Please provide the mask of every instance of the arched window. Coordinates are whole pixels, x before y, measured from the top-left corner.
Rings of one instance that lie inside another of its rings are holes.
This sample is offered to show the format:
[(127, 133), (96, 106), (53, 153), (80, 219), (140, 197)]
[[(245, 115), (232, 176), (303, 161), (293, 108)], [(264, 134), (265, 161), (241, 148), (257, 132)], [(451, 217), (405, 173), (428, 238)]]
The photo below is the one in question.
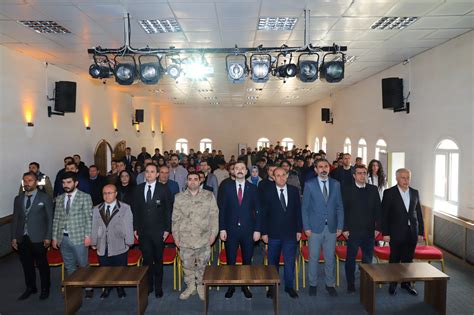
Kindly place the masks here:
[(318, 152), (321, 148), (320, 147), (320, 141), (318, 137), (315, 138), (314, 148), (314, 152)]
[(325, 136), (323, 136), (322, 141), (321, 149), (327, 154), (327, 140)]
[(183, 138), (177, 139), (175, 148), (177, 152), (178, 153), (183, 153), (188, 154), (188, 140)]
[(375, 159), (380, 160), (380, 153), (387, 153), (387, 144), (384, 139), (380, 139), (378, 140), (377, 140), (375, 148)]
[(285, 137), (287, 138), (283, 138), (281, 142), (281, 145), (284, 149), (285, 147), (289, 150), (292, 150), (294, 145), (294, 140), (291, 138)]
[(207, 149), (209, 149), (209, 151), (212, 151), (212, 140), (207, 138), (205, 138), (200, 140), (200, 151), (203, 152)]
[(435, 156), (435, 208), (449, 213), (457, 216), (458, 194), (459, 172), (459, 149), (456, 143), (449, 139), (443, 139), (438, 145), (436, 149)]
[(347, 153), (351, 154), (351, 140), (347, 137), (346, 137), (344, 142), (344, 146), (343, 153)]
[(269, 147), (270, 143), (270, 140), (267, 138), (261, 137), (263, 138), (259, 138), (257, 142), (257, 148), (259, 149), (265, 147)]
[(367, 143), (365, 139), (363, 138), (361, 138), (358, 143), (357, 157), (361, 157), (362, 159), (362, 163), (366, 165), (367, 163)]

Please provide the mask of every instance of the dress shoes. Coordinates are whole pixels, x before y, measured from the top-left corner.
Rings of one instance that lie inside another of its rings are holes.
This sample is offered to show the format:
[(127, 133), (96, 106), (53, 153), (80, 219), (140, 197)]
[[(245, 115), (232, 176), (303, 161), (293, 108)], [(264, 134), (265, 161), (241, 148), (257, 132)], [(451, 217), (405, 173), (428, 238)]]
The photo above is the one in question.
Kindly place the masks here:
[(248, 287), (249, 286), (242, 286), (241, 289), (244, 294), (245, 298), (250, 299), (252, 298), (252, 294)]
[(356, 291), (355, 286), (354, 284), (348, 284), (347, 288), (347, 292), (350, 294), (355, 294)]
[(155, 291), (155, 296), (156, 298), (160, 298), (163, 297), (163, 292), (162, 288), (157, 288)]
[(235, 291), (235, 288), (233, 287), (229, 287), (226, 293), (225, 294), (225, 298), (228, 299), (232, 298), (233, 295)]
[(316, 296), (317, 294), (317, 287), (315, 286), (310, 286), (309, 291), (309, 295), (312, 296)]
[(389, 293), (390, 295), (395, 296), (397, 293), (397, 283), (390, 283), (389, 288)]
[(287, 292), (290, 297), (293, 298), (298, 298), (298, 294), (297, 293), (293, 288), (285, 287), (285, 292)]
[(153, 286), (148, 286), (148, 294), (152, 294), (150, 293), (154, 292), (154, 290)]
[(17, 299), (20, 300), (25, 300), (31, 296), (29, 295), (36, 294), (38, 292), (37, 288), (27, 288), (23, 294)]
[(85, 290), (85, 298), (88, 299), (92, 299), (93, 297), (93, 293), (94, 293), (93, 289), (87, 289), (89, 290)]
[(104, 288), (101, 295), (100, 294), (100, 299), (102, 299), (102, 300), (106, 298), (108, 298), (109, 294), (110, 294), (111, 288), (105, 287), (107, 288)]
[(272, 299), (273, 297), (273, 289), (271, 288), (269, 289), (268, 290), (266, 294), (266, 297)]
[(49, 296), (49, 289), (43, 289), (45, 290), (41, 290), (41, 293), (39, 297), (40, 300), (44, 300), (48, 298)]
[(418, 293), (415, 288), (408, 283), (402, 283), (401, 286), (401, 288), (405, 289), (410, 295), (417, 296), (418, 294)]
[(119, 298), (121, 298), (121, 299), (126, 297), (126, 293), (124, 288), (122, 287), (117, 287), (117, 293)]
[(336, 289), (333, 287), (326, 286), (326, 289), (330, 296), (333, 297), (337, 297), (338, 295)]

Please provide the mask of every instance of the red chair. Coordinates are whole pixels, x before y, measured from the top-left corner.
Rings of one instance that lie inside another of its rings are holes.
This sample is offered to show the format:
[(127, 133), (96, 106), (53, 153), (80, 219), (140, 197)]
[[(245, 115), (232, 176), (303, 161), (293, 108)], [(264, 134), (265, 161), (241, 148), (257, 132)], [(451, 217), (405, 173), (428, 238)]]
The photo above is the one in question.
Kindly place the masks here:
[(60, 250), (56, 249), (54, 249), (50, 247), (47, 252), (47, 257), (48, 265), (51, 267), (55, 267), (60, 266), (61, 268), (61, 281), (65, 280), (64, 279), (64, 272), (65, 274), (64, 267), (64, 263), (61, 254)]
[[(302, 236), (300, 242), (300, 253), (302, 270), (302, 274), (303, 280), (302, 287), (305, 288), (306, 281), (305, 264), (309, 262), (309, 251), (308, 240), (306, 235), (303, 231)], [(319, 263), (322, 263), (326, 260), (324, 260), (324, 256), (322, 250), (321, 250), (319, 259)]]
[(99, 266), (99, 261), (96, 249), (89, 248), (88, 251), (88, 261), (90, 266)]
[(431, 264), (431, 261), (437, 261), (441, 263), (441, 266), (443, 273), (445, 269), (444, 259), (444, 255), (443, 252), (439, 249), (437, 247), (428, 245), (428, 241), (426, 235), (424, 238), (425, 245), (417, 245), (415, 249), (414, 258), (414, 260), (422, 261), (426, 261)]
[[(219, 251), (219, 255), (217, 265), (227, 265), (227, 259), (225, 246), (224, 242), (220, 241), (219, 246), (220, 247)], [(237, 265), (242, 265), (243, 261), (242, 254), (240, 246), (237, 251), (236, 264)]]
[(134, 237), (134, 245), (130, 248), (128, 252), (127, 263), (128, 266), (140, 266), (142, 261), (142, 254), (141, 250), (137, 246), (139, 243), (138, 239)]
[(181, 291), (181, 262), (178, 254), (178, 250), (175, 243), (174, 239), (171, 233), (170, 233), (163, 243), (165, 243), (165, 247), (163, 251), (163, 265), (173, 265), (173, 289), (176, 290), (177, 284), (177, 274), (179, 279), (178, 284), (178, 290)]

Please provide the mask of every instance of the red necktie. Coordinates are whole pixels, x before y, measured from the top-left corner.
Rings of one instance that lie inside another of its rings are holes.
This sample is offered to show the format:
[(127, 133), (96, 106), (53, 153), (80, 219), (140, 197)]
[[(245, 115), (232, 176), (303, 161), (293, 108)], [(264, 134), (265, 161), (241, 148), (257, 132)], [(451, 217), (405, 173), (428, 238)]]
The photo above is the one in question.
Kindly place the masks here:
[(242, 204), (243, 197), (243, 193), (241, 184), (239, 184), (238, 195), (238, 201), (240, 207)]

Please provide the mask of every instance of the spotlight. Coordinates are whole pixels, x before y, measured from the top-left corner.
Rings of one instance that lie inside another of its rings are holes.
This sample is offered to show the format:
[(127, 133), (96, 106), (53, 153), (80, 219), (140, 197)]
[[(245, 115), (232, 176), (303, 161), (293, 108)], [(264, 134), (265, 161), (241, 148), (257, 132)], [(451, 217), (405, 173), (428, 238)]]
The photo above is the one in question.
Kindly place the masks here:
[(324, 59), (325, 59), (327, 55), (332, 55), (330, 54), (325, 54), (320, 68), (320, 76), (321, 80), (323, 80), (329, 83), (333, 83), (340, 82), (344, 77), (344, 71), (345, 55), (341, 53), (342, 57), (342, 60), (338, 61), (331, 61), (325, 62)]
[[(133, 84), (135, 80), (136, 72), (137, 68), (135, 60), (132, 55), (126, 55), (122, 56), (115, 56), (114, 61), (115, 63), (114, 74), (116, 82), (121, 85), (129, 85)], [(118, 63), (116, 59), (118, 58), (117, 57), (129, 58), (134, 62), (132, 63)]]
[(233, 83), (243, 83), (248, 72), (247, 61), (247, 57), (243, 54), (237, 54), (233, 55), (226, 55), (226, 66), (228, 74), (228, 79)]
[[(291, 62), (292, 56), (290, 55), (289, 61), (287, 65), (285, 60), (283, 65), (277, 66), (275, 70), (274, 75), (275, 75), (282, 78), (292, 77), (296, 76), (298, 70), (296, 65), (292, 63)], [(277, 57), (277, 65), (278, 65), (278, 61), (280, 57), (281, 56), (285, 56), (284, 54), (280, 53)]]
[(183, 60), (182, 65), (183, 63), (183, 69), (184, 75), (188, 78), (192, 80), (205, 80), (207, 76), (213, 74), (214, 70), (212, 66), (210, 66), (204, 57), (205, 56), (201, 55), (187, 58)]
[(174, 63), (168, 66), (166, 71), (167, 75), (171, 77), (172, 79), (177, 80), (181, 73), (181, 68), (178, 64)]
[(268, 54), (255, 54), (251, 56), (250, 61), (252, 73), (252, 81), (253, 81), (257, 83), (263, 83), (267, 81), (268, 81), (271, 68), (271, 56)]
[[(318, 73), (319, 55), (317, 54), (303, 53), (298, 58), (298, 66), (299, 72), (298, 76), (301, 81), (304, 82), (314, 82), (318, 77)], [(309, 55), (316, 56), (318, 60), (301, 60), (301, 57), (305, 55)]]
[[(99, 56), (93, 55), (94, 63), (89, 68), (89, 73), (91, 77), (96, 79), (98, 78), (102, 79), (111, 77), (113, 75), (113, 71), (110, 65), (110, 63), (107, 57), (108, 56)], [(96, 57), (100, 57), (101, 60), (97, 60), (99, 59)]]
[[(142, 55), (138, 57), (138, 58), (140, 70), (140, 77), (141, 81), (145, 84), (151, 85), (152, 84), (157, 84), (160, 79), (161, 79), (163, 70), (161, 66), (160, 59), (157, 55), (152, 55), (146, 56)], [(144, 57), (154, 57), (158, 60), (156, 62), (152, 62), (142, 63), (141, 58)]]

